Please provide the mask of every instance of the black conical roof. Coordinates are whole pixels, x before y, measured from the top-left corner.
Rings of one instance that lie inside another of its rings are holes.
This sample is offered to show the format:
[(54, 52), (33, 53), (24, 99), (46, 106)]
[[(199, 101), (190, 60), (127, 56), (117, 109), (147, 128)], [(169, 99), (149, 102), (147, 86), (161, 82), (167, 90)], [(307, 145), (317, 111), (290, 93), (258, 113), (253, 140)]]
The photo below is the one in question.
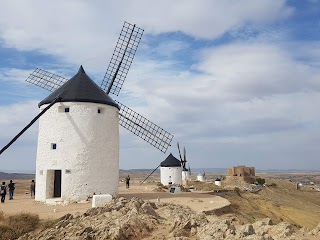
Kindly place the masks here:
[(160, 166), (163, 167), (173, 167), (177, 166), (181, 167), (181, 162), (170, 153), (170, 155), (162, 162), (161, 162)]
[(39, 108), (42, 105), (51, 103), (53, 100), (59, 96), (61, 97), (61, 100), (58, 100), (58, 102), (84, 102), (99, 103), (109, 105), (116, 107), (120, 109), (118, 105), (91, 79), (85, 72), (82, 66), (80, 66), (78, 73), (56, 90), (38, 104)]

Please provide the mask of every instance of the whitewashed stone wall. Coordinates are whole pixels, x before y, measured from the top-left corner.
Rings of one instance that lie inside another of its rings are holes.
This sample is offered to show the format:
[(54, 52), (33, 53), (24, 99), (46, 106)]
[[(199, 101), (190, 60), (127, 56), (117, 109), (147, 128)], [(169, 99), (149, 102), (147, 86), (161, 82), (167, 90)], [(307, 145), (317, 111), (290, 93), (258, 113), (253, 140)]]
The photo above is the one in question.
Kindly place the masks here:
[(197, 180), (203, 182), (205, 181), (205, 176), (202, 174), (198, 174), (197, 176)]
[[(64, 102), (55, 104), (40, 118), (39, 125), (38, 147), (36, 166), (36, 189), (35, 200), (44, 201), (49, 198), (53, 198), (53, 180), (54, 170), (62, 170), (61, 175), (61, 201), (73, 202), (82, 201), (95, 194), (110, 194), (115, 197), (118, 191), (119, 171), (119, 131), (118, 118), (119, 110), (113, 106), (102, 104), (78, 102)], [(51, 148), (52, 142), (57, 144), (56, 151)], [(63, 112), (66, 107), (70, 107), (70, 113)], [(44, 109), (48, 105), (43, 105), (40, 109)], [(97, 113), (99, 108), (102, 113)]]
[(190, 172), (188, 171), (182, 171), (182, 181), (183, 183), (190, 180)]
[(182, 184), (182, 168), (177, 166), (173, 167), (162, 167), (160, 168), (161, 182), (164, 185), (168, 185), (168, 184), (170, 177), (173, 184)]
[(221, 186), (221, 184), (222, 186), (221, 181), (215, 181), (215, 185), (217, 186)]

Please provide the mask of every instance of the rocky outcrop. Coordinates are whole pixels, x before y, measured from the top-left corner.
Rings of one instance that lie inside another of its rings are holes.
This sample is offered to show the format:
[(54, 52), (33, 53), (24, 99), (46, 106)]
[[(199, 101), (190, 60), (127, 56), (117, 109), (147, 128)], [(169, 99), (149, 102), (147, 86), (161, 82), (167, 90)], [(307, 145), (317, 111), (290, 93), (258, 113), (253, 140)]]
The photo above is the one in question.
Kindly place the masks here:
[(187, 207), (172, 204), (160, 203), (150, 203), (137, 198), (133, 198), (129, 200), (122, 198), (114, 200), (104, 207), (94, 208), (90, 209), (82, 215), (75, 216), (68, 214), (63, 217), (52, 227), (41, 231), (29, 233), (18, 239), (24, 240), (75, 239), (112, 239), (116, 240), (145, 239), (173, 239), (177, 240), (196, 239), (206, 240), (217, 239), (255, 239), (259, 240), (302, 239), (320, 239), (320, 223), (314, 230), (310, 231), (304, 228), (300, 229), (286, 222), (275, 224), (268, 218), (260, 220), (252, 224), (242, 224), (237, 220), (236, 216), (228, 218), (222, 218), (215, 215), (206, 215), (203, 213), (198, 213)]

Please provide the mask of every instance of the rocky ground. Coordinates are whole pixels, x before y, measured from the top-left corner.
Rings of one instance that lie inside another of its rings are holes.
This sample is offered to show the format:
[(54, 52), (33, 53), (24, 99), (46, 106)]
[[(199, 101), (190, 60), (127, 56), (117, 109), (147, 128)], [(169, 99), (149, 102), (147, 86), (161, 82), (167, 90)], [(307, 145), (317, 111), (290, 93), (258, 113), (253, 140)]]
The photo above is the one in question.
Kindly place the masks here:
[(320, 239), (320, 224), (314, 229), (310, 231), (305, 228), (299, 228), (286, 222), (281, 222), (277, 224), (273, 224), (272, 220), (268, 218), (257, 221), (251, 224), (243, 224), (235, 217), (219, 217), (215, 215), (207, 215), (203, 213), (198, 213), (187, 207), (183, 206), (165, 203), (153, 203), (136, 198), (128, 199), (120, 198), (114, 200), (109, 204), (101, 208), (93, 208), (80, 215), (74, 215), (68, 214), (63, 217), (54, 225), (44, 230), (29, 233), (18, 239), (22, 240), (67, 239), (115, 239), (119, 240), (136, 239), (199, 239), (203, 240), (210, 239), (297, 239)]

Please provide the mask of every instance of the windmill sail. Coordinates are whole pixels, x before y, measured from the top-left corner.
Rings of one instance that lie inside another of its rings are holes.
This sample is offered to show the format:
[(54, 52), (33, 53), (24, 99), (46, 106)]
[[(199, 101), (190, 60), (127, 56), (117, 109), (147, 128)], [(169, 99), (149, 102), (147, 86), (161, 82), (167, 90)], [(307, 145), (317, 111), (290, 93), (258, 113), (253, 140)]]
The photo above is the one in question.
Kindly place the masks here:
[(144, 140), (161, 151), (165, 153), (171, 142), (173, 137), (173, 135), (147, 119), (133, 110), (127, 107), (120, 102), (116, 101), (120, 107), (119, 118), (119, 124), (123, 127), (130, 131)]
[(137, 49), (143, 34), (144, 30), (126, 22), (124, 23), (110, 62), (101, 85), (101, 89), (105, 91), (107, 94), (111, 93), (118, 96), (126, 77), (131, 65)]
[(181, 153), (179, 143), (178, 141), (177, 145), (180, 158), (183, 170), (187, 170), (186, 167), (186, 161), (187, 163), (186, 156), (186, 150), (184, 146), (184, 153), (183, 151), (184, 155), (184, 157), (183, 159)]
[[(171, 142), (173, 137), (174, 136), (160, 127), (136, 112), (117, 101), (116, 101), (120, 107), (119, 118), (119, 124), (123, 127), (130, 131), (150, 144), (161, 151), (165, 153)], [(67, 81), (69, 80), (60, 76), (41, 69), (37, 69), (27, 78), (26, 82), (27, 81), (35, 85), (50, 91), (53, 91), (57, 89)]]
[(67, 81), (69, 80), (60, 76), (41, 69), (39, 68), (38, 68), (33, 72), (32, 72), (28, 78), (25, 80), (28, 82), (35, 85), (45, 89), (49, 91), (53, 91), (57, 89)]
[(186, 149), (184, 146), (184, 155), (183, 166), (183, 170), (187, 170), (186, 167), (186, 161), (187, 163), (186, 154)]
[(183, 161), (180, 150), (179, 143), (178, 141), (177, 144), (177, 145), (180, 158), (181, 162), (183, 162)]

